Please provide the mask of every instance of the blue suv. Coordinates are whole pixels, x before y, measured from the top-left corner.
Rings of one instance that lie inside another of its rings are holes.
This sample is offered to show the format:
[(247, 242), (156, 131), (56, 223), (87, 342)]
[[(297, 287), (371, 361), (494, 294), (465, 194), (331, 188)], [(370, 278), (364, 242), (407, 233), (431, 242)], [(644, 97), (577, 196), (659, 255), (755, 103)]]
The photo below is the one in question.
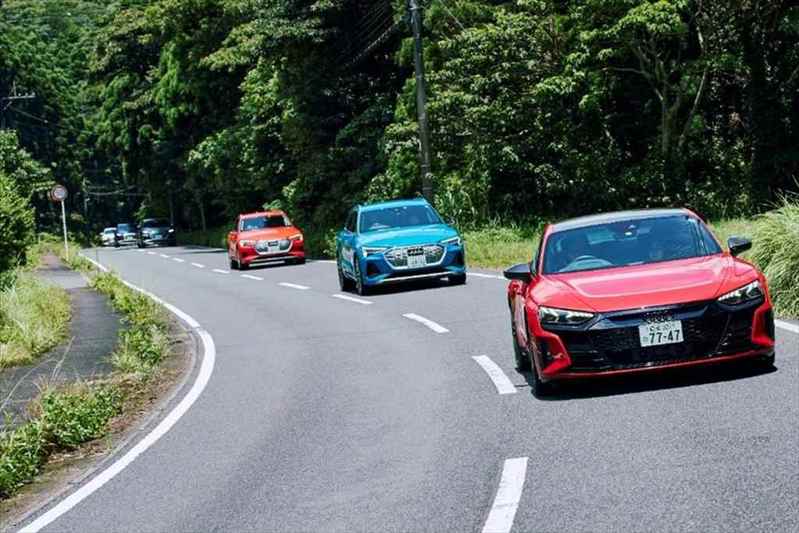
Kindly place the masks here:
[(349, 213), (343, 230), (338, 233), (336, 244), (339, 282), (342, 290), (353, 288), (362, 296), (375, 286), (418, 279), (447, 277), (451, 284), (462, 284), (466, 282), (465, 250), (461, 237), (453, 227), (444, 223), (440, 216), (428, 202), (422, 199), (415, 199), (355, 206)]

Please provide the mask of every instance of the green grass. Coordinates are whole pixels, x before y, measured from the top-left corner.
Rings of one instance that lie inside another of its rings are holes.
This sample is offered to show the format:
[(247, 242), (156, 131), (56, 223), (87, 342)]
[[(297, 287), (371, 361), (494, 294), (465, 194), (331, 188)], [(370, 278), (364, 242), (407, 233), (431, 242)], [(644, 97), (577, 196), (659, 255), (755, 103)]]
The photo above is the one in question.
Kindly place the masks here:
[(169, 354), (170, 344), (168, 334), (168, 321), (164, 309), (146, 296), (127, 287), (115, 275), (108, 273), (101, 273), (92, 277), (92, 286), (109, 297), (114, 307), (124, 315), (127, 328), (121, 333), (119, 344), (111, 359), (116, 369), (122, 372), (146, 377)]
[(84, 384), (77, 384), (60, 390), (48, 390), (43, 393), (36, 408), (39, 412), (37, 417), (12, 430), (0, 432), (0, 499), (9, 497), (20, 487), (34, 478), (51, 454), (59, 451), (76, 449), (82, 443), (98, 438), (106, 432), (108, 423), (121, 410), (122, 400), (118, 387), (107, 385), (91, 387)]
[(65, 290), (48, 284), (26, 272), (18, 271), (12, 281), (0, 293), (0, 368), (28, 364), (34, 361), (36, 357), (56, 346), (66, 336), (71, 313), (69, 296)]
[(532, 259), (534, 252), (539, 245), (540, 235), (538, 228), (524, 228), (516, 226), (494, 226), (476, 230), (468, 230), (463, 233), (466, 251), (467, 262), (470, 267), (494, 269), (503, 269), (521, 263), (529, 263)]
[(765, 272), (777, 314), (784, 317), (799, 318), (799, 203), (795, 197), (784, 199), (778, 208), (762, 215), (755, 220), (754, 247), (749, 257)]

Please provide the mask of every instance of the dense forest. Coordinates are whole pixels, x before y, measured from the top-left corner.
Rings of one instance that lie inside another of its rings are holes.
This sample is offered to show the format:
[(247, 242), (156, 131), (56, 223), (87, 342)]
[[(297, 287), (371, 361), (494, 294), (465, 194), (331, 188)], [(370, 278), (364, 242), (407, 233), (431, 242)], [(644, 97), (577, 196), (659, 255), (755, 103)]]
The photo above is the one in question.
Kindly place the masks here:
[[(182, 228), (194, 229), (226, 224), (236, 213), (269, 203), (283, 206), (308, 230), (337, 226), (353, 202), (416, 195), (421, 190), (412, 39), (404, 0), (3, 0), (0, 15), (0, 124), (6, 130), (0, 140), (0, 186), (5, 200), (11, 194), (31, 198), (42, 228), (56, 217), (43, 192), (53, 180), (68, 185), (75, 228), (89, 221), (95, 226), (148, 214), (172, 216)], [(768, 206), (783, 191), (796, 190), (799, 177), (799, 2), (784, 0), (427, 0), (423, 3), (424, 41), (436, 206), (448, 217), (470, 226), (499, 220), (521, 222), (615, 208), (686, 204), (711, 217), (751, 214)]]

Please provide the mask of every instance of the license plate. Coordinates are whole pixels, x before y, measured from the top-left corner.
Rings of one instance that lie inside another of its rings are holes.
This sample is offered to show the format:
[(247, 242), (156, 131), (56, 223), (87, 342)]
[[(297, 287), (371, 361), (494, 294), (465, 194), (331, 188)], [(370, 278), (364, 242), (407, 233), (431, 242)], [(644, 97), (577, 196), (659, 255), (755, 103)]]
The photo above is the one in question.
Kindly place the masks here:
[(641, 346), (646, 347), (657, 346), (680, 343), (684, 342), (682, 323), (681, 321), (668, 321), (666, 322), (644, 324), (639, 326), (639, 331)]
[(412, 255), (408, 257), (408, 268), (418, 268), (426, 266), (426, 259), (424, 255)]

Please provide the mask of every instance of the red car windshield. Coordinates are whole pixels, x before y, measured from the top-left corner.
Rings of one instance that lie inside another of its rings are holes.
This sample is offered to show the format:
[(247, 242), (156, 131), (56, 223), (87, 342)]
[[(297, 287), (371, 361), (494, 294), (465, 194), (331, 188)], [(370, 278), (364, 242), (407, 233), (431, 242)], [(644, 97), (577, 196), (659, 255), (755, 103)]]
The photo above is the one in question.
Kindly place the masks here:
[(266, 216), (253, 217), (242, 219), (240, 231), (244, 232), (249, 231), (271, 228), (287, 227), (291, 225), (285, 216), (279, 215), (272, 215)]
[(706, 256), (721, 253), (721, 248), (705, 225), (691, 215), (672, 216), (614, 222), (552, 233), (547, 241), (543, 259), (543, 274), (555, 274), (630, 266)]

